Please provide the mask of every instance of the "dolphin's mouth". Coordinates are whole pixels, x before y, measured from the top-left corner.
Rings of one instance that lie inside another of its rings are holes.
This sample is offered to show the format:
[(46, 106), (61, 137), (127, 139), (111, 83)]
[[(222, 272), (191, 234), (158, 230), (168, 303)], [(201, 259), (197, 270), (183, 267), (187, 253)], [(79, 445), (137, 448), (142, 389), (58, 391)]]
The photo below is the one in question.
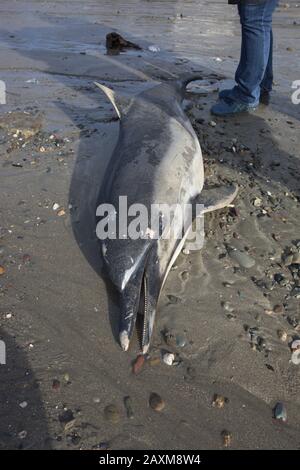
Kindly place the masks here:
[(149, 333), (149, 329), (148, 318), (148, 288), (146, 275), (144, 273), (143, 280), (143, 286), (144, 304), (142, 332), (141, 339), (141, 345), (142, 353), (144, 354), (148, 351), (149, 345), (149, 341), (148, 343), (146, 339), (147, 337), (147, 333)]

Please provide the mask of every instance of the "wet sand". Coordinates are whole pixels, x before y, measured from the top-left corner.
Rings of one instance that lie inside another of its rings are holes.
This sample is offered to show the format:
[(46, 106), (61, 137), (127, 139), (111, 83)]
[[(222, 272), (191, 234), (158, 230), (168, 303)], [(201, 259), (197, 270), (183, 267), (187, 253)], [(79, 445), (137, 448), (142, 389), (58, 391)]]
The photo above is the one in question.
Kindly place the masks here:
[[(299, 51), (300, 9), (294, 0), (279, 8), (274, 18), (276, 83), (270, 108), (260, 107), (256, 113), (228, 119), (215, 119), (208, 113), (219, 88), (224, 88), (234, 73), (239, 54), (239, 26), (235, 8), (220, 2), (145, 1), (115, 2), (71, 2), (55, 1), (1, 2), (0, 77), (7, 86), (7, 105), (0, 105), (1, 179), (0, 226), (0, 264), (5, 269), (0, 278), (0, 336), (7, 344), (7, 365), (1, 365), (0, 447), (9, 448), (96, 449), (223, 449), (222, 432), (227, 429), (232, 434), (231, 449), (298, 449), (300, 445), (300, 367), (290, 362), (292, 340), (300, 337), (299, 284), (300, 266), (287, 256), (299, 252), (299, 127), (300, 108), (291, 102), (291, 83), (300, 78)], [(123, 354), (115, 338), (118, 310), (113, 294), (101, 277), (101, 262), (94, 230), (94, 214), (103, 175), (118, 136), (118, 124), (112, 107), (93, 85), (94, 79), (135, 94), (156, 82), (188, 71), (201, 72), (204, 79), (188, 91), (189, 116), (198, 135), (203, 152), (207, 185), (236, 182), (240, 189), (234, 207), (205, 216), (206, 244), (201, 252), (180, 256), (170, 274), (161, 299), (149, 359), (138, 375), (132, 375), (132, 363), (140, 350), (136, 339), (128, 352)], [(105, 35), (114, 30), (145, 49), (112, 56), (105, 55)], [(252, 268), (244, 268), (230, 256), (230, 247), (238, 248), (256, 262)], [(150, 393), (157, 393), (165, 400), (165, 409), (158, 414), (148, 407)], [(185, 347), (166, 345), (162, 332), (167, 330), (186, 339)], [(167, 366), (160, 359), (161, 349), (177, 352), (179, 365)], [(288, 418), (286, 422), (272, 419), (275, 403), (284, 402)], [(131, 396), (134, 418), (127, 418), (123, 397)], [(108, 420), (103, 410), (112, 403), (119, 410), (114, 419)], [(216, 393), (228, 399), (221, 410), (211, 404)], [(161, 50), (153, 54), (147, 47), (155, 44)]]

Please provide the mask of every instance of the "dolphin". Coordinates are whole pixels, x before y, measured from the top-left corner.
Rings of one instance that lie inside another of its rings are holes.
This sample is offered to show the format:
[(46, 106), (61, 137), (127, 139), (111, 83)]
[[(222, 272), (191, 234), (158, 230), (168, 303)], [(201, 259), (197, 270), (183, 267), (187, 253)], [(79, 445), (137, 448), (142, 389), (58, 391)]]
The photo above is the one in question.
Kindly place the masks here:
[[(120, 196), (126, 196), (127, 206), (141, 205), (151, 212), (152, 205), (167, 207), (178, 204), (183, 207), (196, 203), (204, 205), (203, 213), (218, 209), (230, 204), (237, 194), (237, 187), (231, 186), (204, 190), (204, 172), (202, 154), (199, 142), (194, 130), (182, 106), (187, 83), (200, 78), (195, 76), (186, 76), (181, 79), (177, 79), (159, 83), (135, 96), (120, 94), (102, 84), (95, 82), (113, 104), (120, 121), (119, 137), (104, 177), (104, 182), (101, 192), (101, 200), (116, 210), (108, 215), (106, 222), (118, 219), (121, 215), (119, 207)], [(168, 274), (185, 243), (188, 231), (182, 236), (182, 218), (175, 221), (172, 234), (168, 237), (162, 236), (170, 228), (165, 220), (164, 208), (159, 214), (159, 234), (153, 234), (151, 228), (144, 230), (143, 236), (133, 239), (121, 231), (114, 236), (101, 239), (102, 254), (108, 277), (118, 291), (120, 311), (119, 334), (120, 345), (124, 351), (128, 350), (135, 326), (138, 312), (143, 315), (141, 337), (142, 354), (148, 353), (159, 297)]]

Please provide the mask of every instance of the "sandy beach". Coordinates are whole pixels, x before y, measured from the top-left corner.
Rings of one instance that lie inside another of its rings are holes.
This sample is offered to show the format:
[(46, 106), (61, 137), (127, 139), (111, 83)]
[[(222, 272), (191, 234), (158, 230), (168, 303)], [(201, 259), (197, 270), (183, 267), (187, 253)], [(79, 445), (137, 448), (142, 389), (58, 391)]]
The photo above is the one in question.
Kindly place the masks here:
[[(2, 0), (0, 8), (0, 80), (6, 84), (6, 103), (0, 104), (0, 337), (6, 346), (6, 364), (0, 364), (0, 449), (225, 449), (224, 434), (229, 435), (228, 449), (300, 449), (300, 366), (291, 362), (291, 343), (300, 337), (300, 153), (300, 106), (292, 103), (292, 83), (300, 78), (300, 5), (295, 1), (281, 2), (274, 16), (275, 50), (275, 83), (271, 104), (252, 113), (226, 119), (213, 117), (209, 112), (220, 90), (231, 83), (239, 58), (240, 34), (237, 10), (225, 1), (137, 0), (124, 1)], [(99, 244), (95, 232), (95, 210), (104, 172), (117, 140), (119, 125), (116, 114), (108, 100), (94, 85), (95, 80), (134, 95), (156, 83), (188, 72), (200, 74), (204, 79), (189, 86), (186, 97), (187, 113), (197, 134), (203, 153), (206, 185), (236, 183), (240, 189), (233, 206), (205, 216), (205, 244), (201, 251), (180, 255), (170, 273), (160, 300), (149, 356), (137, 374), (131, 368), (139, 353), (138, 341), (135, 337), (127, 354), (122, 351), (117, 340), (118, 307), (114, 294), (103, 279)], [(142, 48), (115, 55), (106, 55), (105, 34), (115, 31)], [(150, 394), (158, 393), (166, 405), (159, 413), (149, 407)], [(176, 365), (168, 366), (160, 359), (163, 349), (176, 353)], [(278, 402), (284, 404), (287, 420), (274, 419), (274, 408)], [(134, 414), (128, 417), (128, 402)], [(232, 255), (235, 248), (240, 256)]]

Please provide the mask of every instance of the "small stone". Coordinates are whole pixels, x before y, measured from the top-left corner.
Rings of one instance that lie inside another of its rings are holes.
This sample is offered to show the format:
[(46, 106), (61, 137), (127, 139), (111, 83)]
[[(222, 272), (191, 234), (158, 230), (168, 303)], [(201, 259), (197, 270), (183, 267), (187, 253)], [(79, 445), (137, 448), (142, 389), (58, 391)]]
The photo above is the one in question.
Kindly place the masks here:
[(293, 256), (292, 260), (292, 264), (300, 264), (300, 253), (298, 252), (296, 253), (294, 253)]
[(5, 272), (6, 271), (4, 266), (0, 265), (0, 275), (3, 275)]
[(281, 402), (278, 402), (275, 406), (273, 410), (274, 417), (276, 420), (280, 420), (284, 422), (287, 421), (287, 413), (285, 405)]
[(230, 312), (230, 313), (234, 311), (234, 309), (230, 303), (226, 301), (224, 302), (222, 302), (222, 306), (226, 312), (227, 311)]
[(145, 356), (141, 354), (140, 355), (139, 354), (133, 364), (132, 369), (133, 374), (138, 374), (141, 370), (145, 362)]
[(215, 394), (213, 398), (212, 405), (214, 407), (219, 408), (223, 408), (225, 404), (226, 402), (227, 404), (228, 400), (226, 397), (216, 394)]
[(64, 381), (68, 384), (72, 383), (71, 382), (70, 379), (70, 375), (67, 373), (65, 373), (63, 379), (64, 377)]
[(291, 349), (292, 351), (296, 351), (300, 349), (300, 340), (294, 340), (291, 345)]
[(185, 255), (189, 255), (190, 254), (190, 250), (186, 248), (183, 248), (182, 253)]
[(53, 211), (57, 211), (59, 209), (60, 205), (58, 203), (54, 203), (52, 207)]
[(216, 127), (217, 123), (214, 121), (210, 121), (209, 124), (211, 127)]
[(127, 418), (132, 419), (134, 417), (133, 408), (132, 404), (133, 406), (132, 400), (130, 396), (125, 396), (124, 399), (124, 405), (126, 410)]
[(64, 430), (65, 432), (69, 432), (74, 426), (76, 422), (76, 419), (75, 419), (68, 421), (64, 426)]
[(120, 418), (120, 414), (118, 408), (113, 404), (106, 406), (106, 408), (104, 410), (104, 415), (105, 419), (111, 423), (115, 424), (119, 422)]
[(18, 437), (21, 439), (25, 439), (27, 436), (27, 432), (28, 431), (24, 430), (18, 433)]
[(266, 309), (264, 310), (265, 314), (270, 315), (271, 315), (275, 312), (274, 311), (269, 309)]
[(39, 150), (40, 150), (41, 153), (44, 153), (46, 150), (44, 146), (41, 146)]
[(287, 340), (288, 335), (287, 332), (286, 332), (283, 330), (278, 330), (277, 333), (278, 338), (283, 342), (286, 342)]
[(110, 447), (110, 443), (108, 441), (105, 441), (101, 442), (95, 446), (93, 446), (93, 449), (104, 450), (109, 450)]
[(187, 342), (187, 340), (185, 336), (180, 334), (177, 334), (175, 338), (176, 344), (176, 345), (178, 348), (182, 348), (186, 346)]
[(31, 260), (31, 256), (29, 254), (25, 254), (22, 256), (22, 260), (23, 264), (29, 264)]
[(253, 200), (253, 205), (256, 207), (260, 207), (262, 204), (262, 199), (261, 199), (257, 197)]
[(58, 216), (60, 217), (66, 215), (66, 213), (64, 209), (60, 209), (57, 213)]
[(225, 430), (223, 430), (221, 434), (222, 439), (224, 447), (230, 447), (232, 440), (232, 435), (229, 431)]
[(274, 313), (278, 314), (282, 314), (284, 313), (284, 309), (283, 305), (278, 304), (276, 305), (275, 305), (273, 309)]
[(293, 262), (293, 254), (290, 254), (286, 256), (283, 259), (284, 265), (286, 266), (290, 266)]
[(74, 420), (74, 416), (72, 411), (69, 409), (65, 409), (59, 416), (59, 421), (62, 423), (67, 423)]
[(151, 408), (155, 411), (159, 412), (163, 410), (165, 407), (165, 403), (163, 399), (157, 394), (155, 393), (151, 393), (149, 400), (149, 404)]
[(27, 407), (28, 403), (26, 401), (22, 401), (24, 402), (19, 403), (19, 406), (23, 409)]
[(52, 389), (55, 390), (59, 390), (60, 388), (60, 381), (57, 379), (53, 379), (52, 384)]
[(175, 359), (175, 355), (173, 353), (169, 353), (167, 352), (163, 354), (162, 358), (164, 363), (170, 366), (172, 366)]
[(300, 363), (300, 350), (297, 350), (293, 352), (291, 356), (291, 362), (295, 365), (299, 365)]
[(229, 255), (233, 261), (237, 262), (242, 268), (244, 268), (248, 269), (254, 266), (256, 261), (247, 254), (236, 249), (232, 249), (230, 250), (229, 251)]
[(277, 273), (274, 275), (274, 279), (278, 284), (282, 284), (283, 280), (284, 282), (284, 277), (281, 273)]

